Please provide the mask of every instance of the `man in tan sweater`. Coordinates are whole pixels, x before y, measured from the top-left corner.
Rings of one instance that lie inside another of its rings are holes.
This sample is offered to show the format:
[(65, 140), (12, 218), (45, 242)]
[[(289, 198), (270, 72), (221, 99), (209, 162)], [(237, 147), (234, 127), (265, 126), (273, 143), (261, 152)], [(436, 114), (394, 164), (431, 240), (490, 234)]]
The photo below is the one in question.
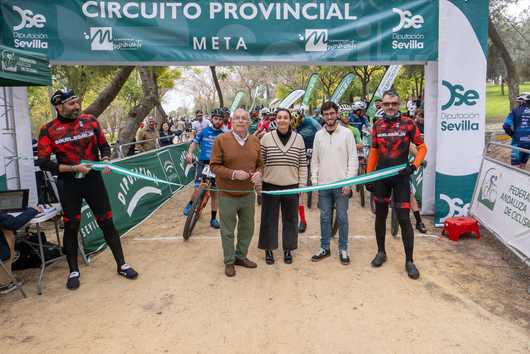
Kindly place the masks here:
[[(248, 133), (249, 115), (244, 109), (239, 109), (234, 112), (232, 120), (232, 130), (219, 136), (215, 141), (211, 156), (210, 167), (215, 174), (217, 187), (220, 189), (219, 204), (222, 243), (225, 267), (225, 274), (230, 277), (235, 275), (235, 265), (251, 268), (256, 268), (257, 264), (247, 259), (248, 250), (254, 231), (255, 195), (254, 191), (255, 184), (260, 184), (262, 163), (260, 159), (260, 144), (258, 138)], [(237, 244), (234, 248), (235, 232), (236, 224), (238, 229)]]

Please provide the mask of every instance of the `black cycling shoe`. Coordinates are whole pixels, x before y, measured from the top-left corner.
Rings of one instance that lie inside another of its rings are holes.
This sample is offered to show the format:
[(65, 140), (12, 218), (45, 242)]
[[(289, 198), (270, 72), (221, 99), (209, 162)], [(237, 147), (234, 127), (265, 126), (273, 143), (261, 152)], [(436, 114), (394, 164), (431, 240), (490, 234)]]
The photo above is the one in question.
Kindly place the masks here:
[(127, 264), (125, 264), (120, 267), (117, 269), (118, 274), (128, 279), (135, 279), (138, 277), (138, 273), (131, 267)]
[(407, 261), (405, 265), (406, 270), (409, 277), (409, 278), (414, 279), (418, 279), (420, 276), (420, 274), (414, 263), (411, 261)]
[(271, 265), (275, 263), (273, 252), (272, 250), (265, 250), (265, 258), (266, 264)]
[(284, 263), (289, 264), (291, 264), (293, 260), (293, 259), (292, 255), (291, 250), (284, 250)]
[(386, 253), (380, 252), (379, 251), (371, 262), (372, 267), (378, 267), (382, 266), (385, 261), (386, 263), (387, 258)]
[(80, 284), (80, 279), (79, 281), (80, 275), (81, 274), (77, 271), (73, 271), (75, 272), (70, 272), (68, 278), (66, 285), (67, 289), (71, 290), (75, 290), (79, 288)]
[(423, 234), (427, 233), (427, 229), (424, 223), (422, 222), (417, 222), (416, 224), (416, 228), (419, 232)]
[(300, 222), (299, 227), (299, 233), (303, 233), (305, 232), (307, 228), (307, 224), (304, 222)]
[(311, 259), (313, 262), (317, 262), (321, 260), (330, 256), (331, 254), (330, 250), (329, 249), (327, 250), (321, 248), (317, 254), (313, 255)]

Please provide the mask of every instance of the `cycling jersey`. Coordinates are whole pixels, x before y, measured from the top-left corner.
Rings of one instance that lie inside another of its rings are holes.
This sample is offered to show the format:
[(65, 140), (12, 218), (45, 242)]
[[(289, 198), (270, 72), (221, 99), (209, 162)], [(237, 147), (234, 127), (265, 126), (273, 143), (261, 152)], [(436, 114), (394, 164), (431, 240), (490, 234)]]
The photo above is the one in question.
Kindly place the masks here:
[(361, 134), (357, 128), (353, 126), (349, 125), (347, 125), (347, 127), (352, 133), (354, 137), (356, 145), (358, 145), (363, 143), (362, 141)]
[(202, 130), (210, 126), (211, 126), (210, 121), (206, 119), (203, 118), (202, 121), (196, 120), (195, 119), (192, 123), (192, 132), (193, 130), (196, 134), (200, 134)]
[(196, 144), (200, 146), (199, 161), (205, 161), (210, 160), (211, 153), (213, 148), (214, 142), (217, 137), (224, 132), (220, 129), (216, 129), (210, 126), (205, 128), (198, 134), (196, 136), (193, 141)]
[[(54, 173), (59, 173), (58, 168), (58, 164), (73, 165), (78, 165), (82, 160), (99, 161), (100, 157), (110, 157), (111, 153), (110, 147), (106, 140), (103, 130), (94, 116), (90, 115), (82, 114), (75, 120), (59, 117), (44, 125), (41, 129), (38, 144), (38, 160), (37, 162), (41, 169), (50, 171)], [(57, 158), (57, 162), (50, 161), (50, 156), (53, 152)]]
[(302, 121), (300, 127), (296, 130), (303, 138), (306, 150), (313, 148), (314, 141), (316, 133), (321, 129), (321, 126), (314, 118), (306, 116)]
[(399, 118), (394, 120), (379, 119), (374, 122), (372, 137), (372, 149), (376, 149), (378, 154), (377, 169), (403, 164), (408, 162), (410, 143), (414, 143), (417, 147), (425, 143), (424, 142), (419, 130), (411, 119), (405, 116)]
[(367, 129), (369, 127), (369, 123), (368, 118), (364, 115), (360, 117), (358, 116), (354, 113), (352, 113), (349, 118), (349, 123), (353, 126), (358, 129), (361, 134), (362, 137), (363, 135), (363, 131), (362, 129), (364, 125)]

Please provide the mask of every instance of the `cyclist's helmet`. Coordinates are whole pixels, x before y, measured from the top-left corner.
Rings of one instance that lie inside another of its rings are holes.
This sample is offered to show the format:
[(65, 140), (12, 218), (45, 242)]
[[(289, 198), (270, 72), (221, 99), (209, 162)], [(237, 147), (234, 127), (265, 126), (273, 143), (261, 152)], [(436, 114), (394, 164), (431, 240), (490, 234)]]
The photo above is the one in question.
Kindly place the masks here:
[(308, 111), (308, 107), (304, 104), (302, 104), (299, 109), (302, 113), (304, 113)]
[(50, 100), (52, 105), (59, 105), (78, 98), (75, 94), (73, 90), (65, 88), (56, 91), (52, 96)]
[(517, 101), (522, 102), (530, 102), (530, 92), (523, 92), (517, 97)]
[(382, 109), (378, 109), (380, 110), (377, 110), (374, 116), (377, 120), (377, 118), (382, 118), (384, 115), (384, 110)]
[(214, 109), (214, 110), (211, 114), (212, 119), (215, 115), (215, 117), (219, 117), (221, 118), (223, 117), (225, 112), (224, 109), (220, 108), (216, 108), (218, 109)]
[(366, 103), (362, 101), (357, 101), (352, 104), (352, 111), (365, 110), (366, 108)]
[(277, 128), (277, 124), (275, 120), (271, 121), (271, 122), (269, 126), (269, 131), (276, 130)]
[(265, 108), (267, 107), (263, 108), (260, 111), (260, 115), (265, 115), (269, 116), (271, 113), (269, 109), (270, 108)]
[(297, 129), (301, 126), (302, 122), (303, 122), (304, 116), (303, 112), (300, 110), (296, 110), (292, 112), (291, 111), (292, 118), (291, 123), (291, 127), (296, 130)]
[(229, 108), (225, 107), (223, 107), (222, 110), (225, 115), (227, 115), (225, 114), (231, 115), (231, 112)]
[(349, 114), (351, 111), (351, 106), (347, 104), (340, 104), (339, 107), (339, 112), (342, 116), (344, 114)]

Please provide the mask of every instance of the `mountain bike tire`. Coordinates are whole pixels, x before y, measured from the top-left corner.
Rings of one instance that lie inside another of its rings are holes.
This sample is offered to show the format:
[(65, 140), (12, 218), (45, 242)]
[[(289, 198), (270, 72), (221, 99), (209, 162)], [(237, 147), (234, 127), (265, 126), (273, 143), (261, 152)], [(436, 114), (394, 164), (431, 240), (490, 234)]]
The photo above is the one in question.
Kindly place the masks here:
[(197, 197), (193, 202), (190, 212), (187, 217), (184, 227), (183, 234), (183, 239), (188, 240), (191, 236), (193, 230), (200, 216), (202, 210), (205, 204), (203, 200), (206, 196), (207, 190), (201, 189)]

